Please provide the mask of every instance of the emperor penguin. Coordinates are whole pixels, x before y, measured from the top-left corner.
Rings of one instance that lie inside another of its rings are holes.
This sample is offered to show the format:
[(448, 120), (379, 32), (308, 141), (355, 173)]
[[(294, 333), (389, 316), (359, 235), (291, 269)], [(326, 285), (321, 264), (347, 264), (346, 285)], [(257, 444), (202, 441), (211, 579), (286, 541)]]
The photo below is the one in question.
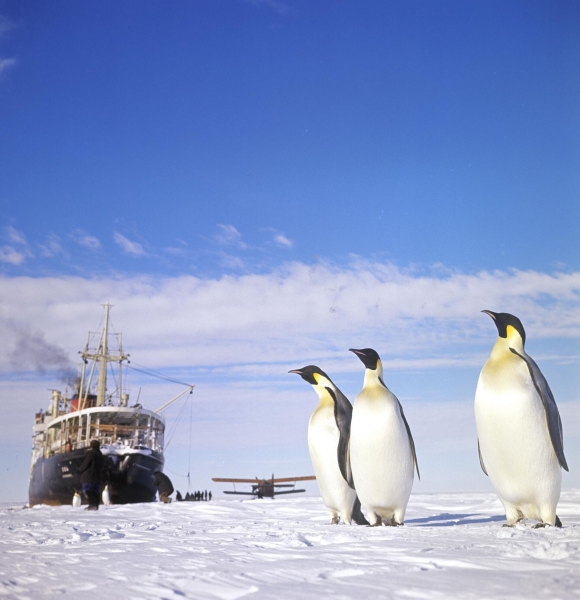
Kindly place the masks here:
[(111, 504), (110, 495), (109, 485), (107, 483), (104, 488), (102, 492), (102, 502), (104, 506), (108, 506)]
[(558, 409), (549, 385), (535, 362), (524, 350), (526, 335), (521, 321), (514, 315), (483, 310), (494, 320), (499, 336), (480, 374), (475, 395), (475, 415), (477, 428), (479, 457), (482, 470), (488, 476), (506, 512), (507, 526), (511, 527), (527, 518), (538, 521), (535, 527), (551, 526), (562, 527), (561, 522), (556, 513), (561, 487), (561, 468), (568, 470), (563, 448), (562, 425)]
[(414, 478), (414, 469), (419, 474), (414, 441), (402, 407), (396, 396), (388, 389), (383, 380), (383, 367), (378, 353), (370, 348), (364, 349), (351, 349), (365, 365), (364, 386), (355, 400), (352, 417), (350, 451), (354, 483), (362, 505), (372, 526), (396, 526), (403, 525), (406, 508), (410, 496)]
[(313, 386), (319, 398), (319, 403), (310, 418), (308, 430), (308, 444), (311, 459), (322, 498), (330, 513), (332, 524), (338, 524), (341, 518), (349, 525), (353, 519), (357, 524), (368, 524), (361, 511), (360, 504), (353, 483), (349, 455), (349, 445), (352, 405), (346, 397), (335, 385), (325, 372), (316, 366), (310, 365), (303, 368), (289, 371), (297, 374)]
[(75, 491), (72, 501), (72, 506), (76, 508), (80, 507), (82, 502), (81, 499), (81, 497), (78, 491)]

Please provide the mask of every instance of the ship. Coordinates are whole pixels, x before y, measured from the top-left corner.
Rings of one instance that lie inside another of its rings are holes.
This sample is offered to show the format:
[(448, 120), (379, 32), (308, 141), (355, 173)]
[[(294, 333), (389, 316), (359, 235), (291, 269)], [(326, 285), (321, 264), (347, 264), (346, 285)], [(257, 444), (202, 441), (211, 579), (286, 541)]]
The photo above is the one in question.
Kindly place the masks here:
[[(139, 402), (131, 405), (129, 393), (124, 390), (124, 368), (128, 367), (129, 355), (123, 352), (122, 333), (109, 333), (110, 311), (112, 305), (104, 304), (104, 327), (100, 333), (89, 332), (85, 349), (79, 353), (82, 359), (70, 393), (53, 389), (48, 411), (40, 410), (35, 416), (29, 490), (29, 505), (71, 505), (76, 492), (80, 494), (82, 504), (88, 503), (81, 493), (81, 476), (79, 469), (90, 447), (91, 440), (98, 440), (105, 460), (103, 485), (107, 487), (109, 501), (114, 504), (138, 503), (155, 501), (157, 489), (153, 485), (154, 472), (164, 469), (164, 446), (165, 420), (161, 412), (185, 394), (193, 390), (193, 385), (185, 384), (188, 388), (155, 410), (145, 409)], [(114, 381), (113, 390), (107, 388), (108, 378)]]

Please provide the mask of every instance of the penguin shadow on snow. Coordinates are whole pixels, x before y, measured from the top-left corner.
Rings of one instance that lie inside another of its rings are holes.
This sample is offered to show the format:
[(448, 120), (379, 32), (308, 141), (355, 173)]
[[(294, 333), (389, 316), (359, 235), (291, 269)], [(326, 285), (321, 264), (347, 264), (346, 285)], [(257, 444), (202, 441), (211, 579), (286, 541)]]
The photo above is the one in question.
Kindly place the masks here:
[[(449, 513), (442, 513), (440, 514), (422, 518), (408, 519), (405, 520), (405, 524), (416, 524), (424, 526), (439, 527), (447, 527), (459, 525), (480, 524), (497, 522), (505, 520), (505, 516), (501, 515), (486, 517), (481, 516), (478, 513), (461, 513), (457, 514)], [(469, 517), (475, 517), (479, 516), (481, 517), (476, 519), (472, 519)]]

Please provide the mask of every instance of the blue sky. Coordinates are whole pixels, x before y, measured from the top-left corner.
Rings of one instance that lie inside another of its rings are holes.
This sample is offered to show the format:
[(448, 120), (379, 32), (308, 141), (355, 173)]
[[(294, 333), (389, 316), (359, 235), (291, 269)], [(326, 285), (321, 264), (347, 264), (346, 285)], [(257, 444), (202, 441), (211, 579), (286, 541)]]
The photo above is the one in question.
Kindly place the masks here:
[[(219, 403), (221, 382), (235, 395), (243, 388), (272, 432), (278, 423), (263, 416), (268, 397), (301, 394), (304, 413), (291, 414), (297, 436), (314, 400), (308, 387), (279, 374), (315, 361), (356, 395), (362, 374), (345, 349), (375, 344), (394, 380), (393, 391), (410, 402), (464, 402), (468, 420), (478, 373), (496, 334), (479, 309), (508, 310), (523, 318), (532, 354), (558, 381), (551, 385), (561, 402), (577, 403), (580, 326), (580, 196), (580, 6), (575, 2), (369, 2), (246, 0), (179, 2), (0, 2), (0, 328), (11, 349), (22, 331), (42, 332), (47, 344), (62, 348), (72, 359), (100, 318), (99, 302), (114, 301), (116, 323), (148, 366), (168, 369), (196, 383)], [(28, 397), (31, 374), (5, 357), (0, 360), (0, 393)], [(267, 436), (247, 450), (252, 469), (271, 471), (262, 449), (276, 453), (276, 439)], [(289, 438), (285, 458), (300, 455), (296, 468), (308, 468), (303, 446)], [(213, 417), (227, 429), (241, 414), (233, 410)], [(23, 411), (21, 441), (24, 449), (31, 413)], [(578, 418), (569, 435), (580, 448)], [(447, 487), (457, 489), (470, 464)], [(44, 395), (46, 380), (39, 378), (35, 390)], [(206, 476), (216, 474), (210, 452)], [(473, 479), (468, 485), (485, 489), (486, 481)]]
[[(223, 265), (211, 244), (220, 224), (233, 226), (244, 238), (250, 263), (268, 267), (285, 259), (309, 261), (315, 256), (343, 262), (352, 253), (403, 263), (442, 264), (463, 268), (578, 268), (579, 162), (580, 40), (577, 35), (580, 9), (575, 2), (367, 2), (363, 6), (342, 2), (231, 2), (175, 2), (170, 9), (161, 2), (3, 3), (0, 55), (8, 64), (1, 73), (0, 108), (2, 116), (0, 194), (2, 220), (23, 232), (32, 243), (46, 245), (51, 234), (75, 259), (44, 260), (40, 252), (19, 266), (2, 265), (7, 274), (86, 271), (182, 272), (219, 276)], [(77, 243), (85, 235), (95, 236), (102, 245), (98, 260)], [(142, 247), (143, 254), (131, 254), (115, 243), (114, 231)], [(293, 247), (270, 243), (277, 233), (285, 236)]]

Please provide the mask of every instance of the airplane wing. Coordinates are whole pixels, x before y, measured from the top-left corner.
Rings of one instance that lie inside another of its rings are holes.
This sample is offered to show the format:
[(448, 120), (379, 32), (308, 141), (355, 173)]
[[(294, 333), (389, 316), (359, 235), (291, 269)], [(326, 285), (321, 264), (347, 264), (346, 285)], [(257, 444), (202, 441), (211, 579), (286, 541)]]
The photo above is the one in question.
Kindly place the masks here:
[(302, 476), (300, 477), (274, 478), (272, 479), (260, 479), (256, 478), (252, 479), (232, 478), (212, 478), (212, 481), (216, 482), (233, 483), (249, 483), (254, 484), (275, 483), (294, 482), (299, 481), (314, 480), (317, 478), (314, 476)]
[(254, 484), (259, 483), (264, 483), (269, 480), (267, 480), (254, 478), (254, 479), (229, 478), (212, 478), (212, 481), (216, 482), (233, 483), (250, 483)]
[(277, 478), (266, 480), (271, 483), (293, 482), (300, 481), (314, 480), (317, 478), (314, 476), (302, 476), (298, 477)]

